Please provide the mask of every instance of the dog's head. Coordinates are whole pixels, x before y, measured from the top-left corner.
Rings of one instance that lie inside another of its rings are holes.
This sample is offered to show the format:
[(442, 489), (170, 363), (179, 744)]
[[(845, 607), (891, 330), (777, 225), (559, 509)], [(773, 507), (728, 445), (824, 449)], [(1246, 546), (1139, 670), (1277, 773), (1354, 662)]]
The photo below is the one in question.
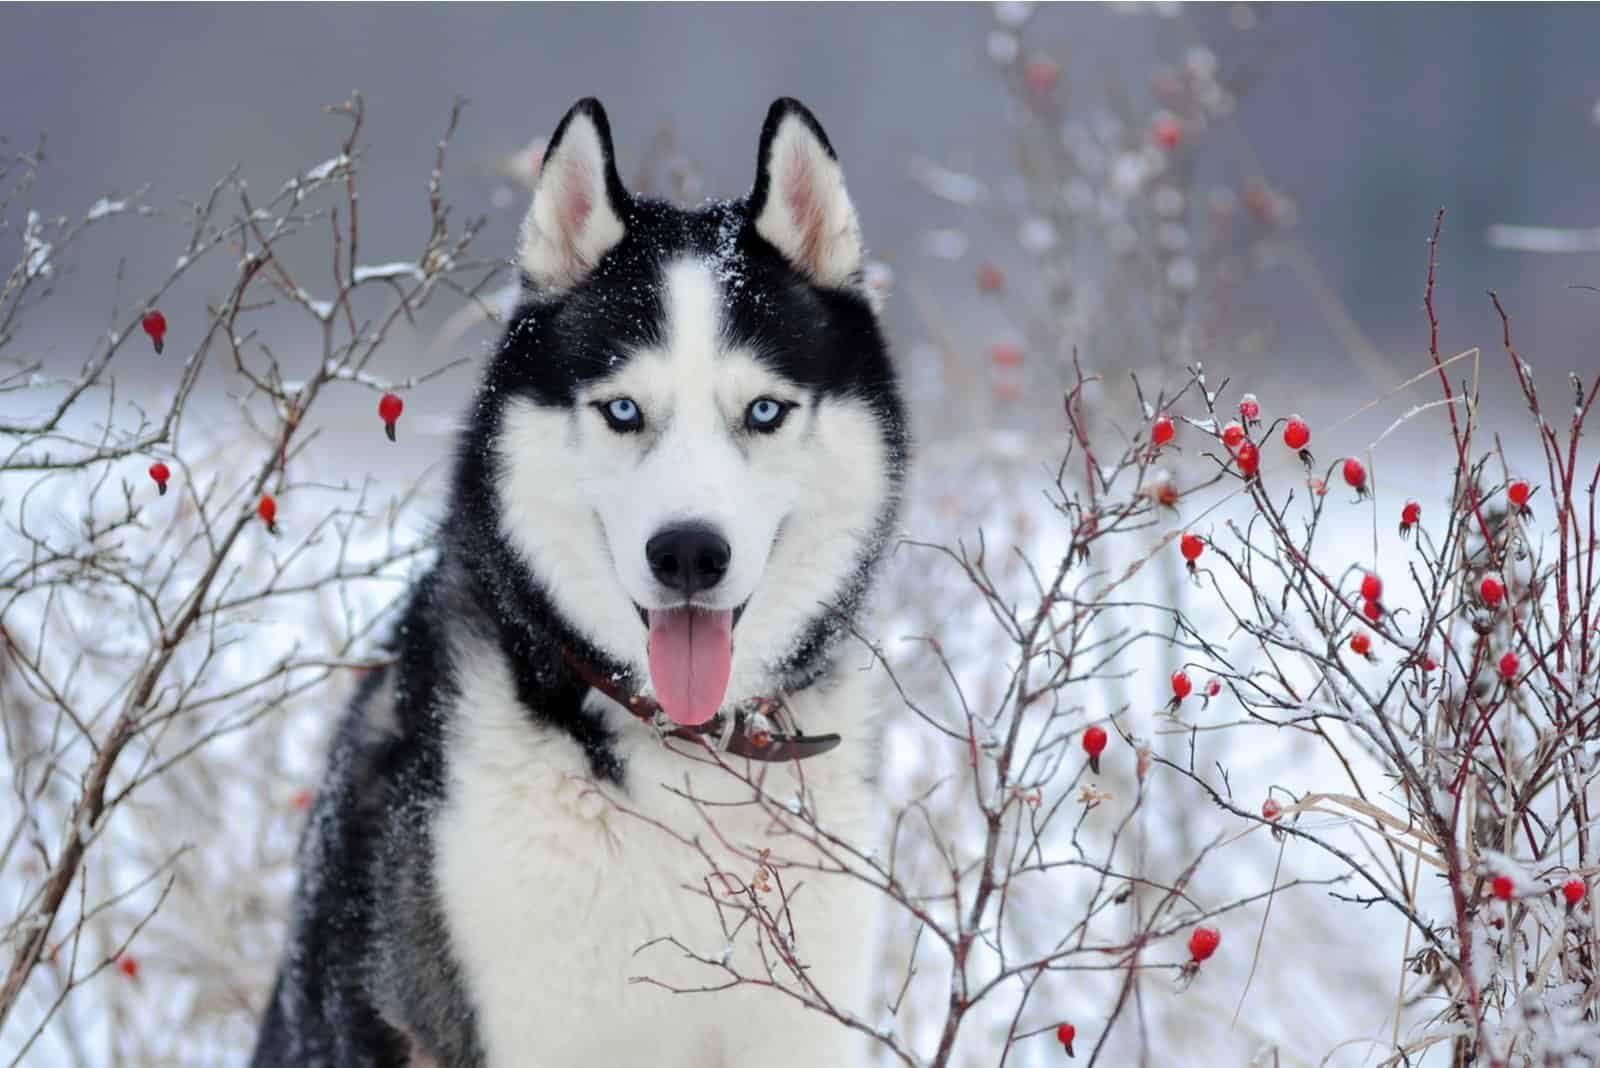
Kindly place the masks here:
[(773, 104), (760, 137), (755, 184), (746, 199), (687, 210), (628, 194), (618, 174), (608, 122), (599, 103), (586, 99), (567, 112), (549, 143), (517, 254), (527, 294), (490, 369), (480, 405), (500, 539), (576, 634), (605, 656), (647, 678), (666, 713), (682, 724), (702, 723), (726, 703), (804, 679), (824, 655), (841, 616), (853, 612), (895, 513), (904, 454), (904, 422), (887, 351), (862, 279), (863, 246), (838, 160), (815, 117), (792, 99)]

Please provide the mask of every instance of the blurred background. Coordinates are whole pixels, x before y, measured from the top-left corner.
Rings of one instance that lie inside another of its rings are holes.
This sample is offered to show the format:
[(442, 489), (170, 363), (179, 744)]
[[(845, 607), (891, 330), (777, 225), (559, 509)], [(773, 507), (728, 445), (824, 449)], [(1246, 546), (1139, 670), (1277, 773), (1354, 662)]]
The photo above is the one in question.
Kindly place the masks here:
[[(413, 258), (427, 235), (426, 180), (454, 98), (470, 99), (444, 175), (453, 220), (486, 218), (479, 254), (509, 259), (543, 139), (575, 98), (595, 94), (608, 108), (625, 181), (685, 200), (742, 195), (754, 175), (758, 125), (774, 96), (795, 95), (815, 110), (840, 155), (872, 254), (921, 443), (904, 527), (915, 537), (946, 544), (982, 528), (991, 544), (1058, 559), (1066, 535), (1045, 496), (1065, 441), (1061, 405), (1075, 354), (1104, 381), (1091, 389), (1093, 430), (1120, 442), (1143, 430), (1150, 403), (1203, 362), (1224, 416), (1248, 388), (1271, 420), (1299, 410), (1312, 422), (1319, 465), (1351, 452), (1368, 456), (1379, 490), (1369, 508), (1330, 508), (1329, 539), (1354, 562), (1397, 550), (1393, 518), (1405, 494), (1437, 509), (1452, 466), (1438, 410), (1396, 421), (1437, 394), (1434, 382), (1396, 391), (1428, 366), (1422, 292), (1435, 211), (1446, 208), (1436, 299), (1443, 356), (1483, 344), (1484, 362), (1455, 364), (1456, 379), (1478, 373), (1490, 415), (1515, 407), (1489, 289), (1499, 292), (1541, 386), (1564, 391), (1567, 370), (1600, 370), (1600, 64), (1600, 7), (1481, 5), (1013, 5), (8, 5), (0, 9), (0, 134), (7, 157), (43, 148), (35, 179), (0, 228), (0, 262), (14, 263), (29, 241), (23, 212), (80, 219), (100, 197), (140, 197), (160, 215), (108, 217), (53, 267), (52, 296), (23, 321), (5, 353), (65, 375), (172, 269), (191, 201), (235, 165), (263, 199), (334, 155), (348, 124), (320, 109), (362, 93), (361, 261), (374, 265)], [(352, 681), (341, 675), (139, 793), (115, 840), (131, 876), (188, 847), (171, 900), (132, 948), (141, 965), (98, 980), (29, 1055), (40, 1064), (239, 1064), (277, 959), (295, 835), (320, 767), (320, 740)], [(1402, 933), (1382, 911), (1335, 913), (1310, 893), (1278, 902), (1264, 980), (1248, 987), (1257, 912), (1226, 936), (1236, 952), (1180, 999), (1157, 994), (1139, 1016), (1156, 1063), (1378, 1064), (1386, 1053)], [(422, 482), (408, 530), (425, 533), (442, 460), (493, 331), (483, 316), (437, 301), (387, 346), (373, 372), (392, 382), (464, 356), (464, 363), (410, 392), (397, 446), (379, 440), (371, 389), (340, 383), (310, 417), (319, 443), (295, 464), (296, 491), (279, 506), (291, 530), (322, 489), (373, 482), (385, 494)], [(994, 695), (1006, 651), (960, 577), (899, 556), (890, 575), (886, 635), (938, 634), (973, 693)], [(159, 404), (233, 264), (207, 261), (184, 273), (161, 302), (171, 326), (166, 358), (137, 341), (117, 351), (119, 401)], [(1326, 761), (1292, 739), (1206, 740), (1243, 796), (1328, 785)], [(1141, 869), (1168, 878), (1218, 832), (1212, 812), (1179, 790), (1148, 802), (1134, 837)], [(196, 394), (181, 458), (225, 478), (239, 411), (259, 410), (215, 355)], [(1149, 651), (1084, 698), (1084, 712), (1160, 736), (1165, 680), (1182, 650)], [(1209, 902), (1257, 892), (1273, 877), (1278, 848), (1258, 833), (1195, 884)], [(889, 792), (910, 796), (963, 763), (900, 725), (891, 730)], [(290, 370), (317, 358), (318, 325), (288, 306), (263, 308), (253, 324)], [(1191, 396), (1173, 466), (1180, 481), (1206, 474), (1201, 408)], [(903, 1020), (913, 1037), (938, 1020), (938, 968), (929, 964)], [(333, 290), (325, 242), (285, 249), (320, 298)], [(1031, 899), (1036, 933), (1048, 938), (1078, 899), (1053, 885)], [(262, 611), (254, 660), (290, 641), (306, 618)], [(999, 1022), (972, 1029), (962, 1065), (993, 1065)], [(1108, 989), (1086, 976), (1052, 990), (1036, 1026), (1069, 994), (1079, 1006)], [(944, 680), (906, 653), (906, 681), (936, 707)], [(1168, 604), (1188, 589), (1174, 562), (1138, 594)], [(1197, 515), (1219, 530), (1228, 514), (1197, 498), (1149, 541)], [(1525, 420), (1504, 438), (1509, 463), (1535, 463)], [(109, 945), (127, 935), (147, 899), (110, 911)], [(4, 416), (30, 415), (49, 394), (0, 393)], [(1036, 1040), (1015, 1063), (1059, 1064), (1059, 1050)], [(1114, 795), (1134, 792), (1126, 759), (1102, 780)], [(1314, 859), (1291, 852), (1283, 874), (1327, 875)], [(392, 590), (367, 593), (362, 618), (382, 618)], [(18, 901), (37, 870), (2, 873)], [(1014, 563), (998, 577), (1026, 594), (1027, 574)], [(1299, 463), (1273, 454), (1268, 469), (1287, 478)], [(1350, 952), (1351, 918), (1373, 952)], [(1133, 1064), (1127, 1029), (1109, 1051)]]
[[(0, 128), (13, 152), (48, 137), (35, 206), (45, 214), (78, 212), (99, 196), (149, 186), (149, 201), (168, 210), (234, 165), (264, 188), (323, 157), (339, 127), (317, 111), (359, 89), (370, 104), (366, 155), (375, 174), (395, 176), (364, 188), (368, 249), (378, 262), (406, 252), (422, 224), (417, 185), (454, 96), (471, 99), (453, 168), (457, 211), (490, 216), (489, 244), (509, 256), (524, 200), (497, 194), (502, 157), (547, 133), (574, 98), (596, 94), (610, 109), (625, 173), (632, 173), (661, 124), (671, 124), (707, 195), (740, 195), (753, 177), (755, 135), (773, 97), (797, 95), (819, 115), (842, 158), (872, 247), (901, 274), (946, 279), (927, 253), (927, 231), (971, 223), (908, 188), (911, 161), (929, 159), (994, 184), (1015, 169), (1008, 70), (985, 49), (995, 14), (982, 5), (539, 6), (22, 5), (0, 12)], [(1217, 7), (1078, 5), (1041, 11), (1029, 29), (1028, 46), (1059, 61), (1066, 92), (1156, 109), (1152, 72), (1199, 44), (1213, 49), (1234, 104), (1203, 133), (1203, 167), (1256, 173), (1294, 204), (1296, 238), (1327, 289), (1308, 292), (1292, 257), (1268, 270), (1249, 307), (1276, 330), (1260, 371), (1318, 384), (1346, 381), (1349, 360), (1319, 298), (1334, 299), (1376, 351), (1411, 354), (1422, 336), (1419, 280), (1434, 209), (1449, 208), (1439, 305), (1447, 336), (1463, 342), (1493, 324), (1483, 290), (1496, 288), (1522, 323), (1525, 348), (1591, 362), (1600, 295), (1568, 287), (1600, 281), (1600, 241), (1578, 255), (1535, 255), (1491, 247), (1486, 235), (1494, 223), (1596, 228), (1600, 145), (1593, 41), (1600, 39), (1600, 8), (1485, 4)], [(110, 274), (84, 264), (80, 299), (97, 311), (110, 301)], [(951, 286), (939, 302), (955, 318), (981, 314), (973, 287)], [(974, 231), (951, 275), (1000, 252)], [(909, 300), (893, 307), (902, 347), (918, 328)], [(137, 267), (149, 235), (143, 228), (113, 250)]]

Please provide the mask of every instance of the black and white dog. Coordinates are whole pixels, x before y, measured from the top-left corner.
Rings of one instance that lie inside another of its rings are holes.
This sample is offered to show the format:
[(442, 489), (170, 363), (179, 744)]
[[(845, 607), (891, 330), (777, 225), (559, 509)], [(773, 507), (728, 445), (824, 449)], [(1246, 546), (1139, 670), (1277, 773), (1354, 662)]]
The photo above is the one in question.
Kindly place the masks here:
[[(770, 799), (806, 794), (832, 831), (862, 843), (872, 834), (873, 719), (865, 653), (844, 641), (896, 518), (907, 439), (895, 375), (863, 277), (863, 243), (837, 158), (814, 116), (792, 99), (773, 104), (761, 135), (755, 184), (747, 198), (686, 210), (628, 194), (619, 178), (605, 111), (591, 99), (573, 106), (552, 136), (520, 243), (524, 298), (489, 366), (461, 437), (435, 567), (418, 583), (392, 641), (397, 663), (365, 684), (335, 738), (325, 781), (304, 836), (292, 935), (254, 1057), (256, 1066), (466, 1066), (711, 1068), (837, 1065), (854, 1060), (858, 1042), (836, 1020), (755, 985), (688, 996), (629, 979), (643, 974), (680, 989), (721, 984), (727, 975), (650, 941), (670, 935), (698, 955), (728, 954), (746, 975), (766, 974), (750, 947), (729, 940), (706, 896), (707, 856), (747, 877), (761, 847), (792, 857), (799, 848), (751, 798), (751, 768)], [(805, 872), (790, 900), (796, 953), (810, 982), (842, 1011), (862, 1012), (871, 953), (871, 894), (858, 880)]]

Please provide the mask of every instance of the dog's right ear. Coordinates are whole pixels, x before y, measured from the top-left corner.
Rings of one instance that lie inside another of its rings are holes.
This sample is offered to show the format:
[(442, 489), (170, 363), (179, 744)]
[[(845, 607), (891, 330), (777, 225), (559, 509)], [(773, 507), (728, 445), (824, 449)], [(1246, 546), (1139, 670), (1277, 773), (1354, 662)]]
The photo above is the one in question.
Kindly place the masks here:
[(825, 287), (841, 287), (858, 283), (865, 255), (856, 216), (835, 152), (814, 115), (796, 100), (781, 97), (770, 108), (761, 136), (756, 180), (747, 206), (757, 232), (814, 282)]
[(578, 101), (560, 122), (548, 144), (531, 205), (522, 227), (518, 259), (522, 271), (537, 289), (558, 294), (581, 281), (625, 235), (624, 215), (629, 198), (617, 172), (608, 120), (601, 104), (592, 97)]

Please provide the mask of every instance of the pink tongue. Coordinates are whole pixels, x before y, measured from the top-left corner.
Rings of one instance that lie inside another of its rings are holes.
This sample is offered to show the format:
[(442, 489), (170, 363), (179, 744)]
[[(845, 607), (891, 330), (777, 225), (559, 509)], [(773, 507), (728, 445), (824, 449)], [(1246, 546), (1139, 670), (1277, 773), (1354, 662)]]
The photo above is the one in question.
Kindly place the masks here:
[(732, 612), (680, 608), (663, 611), (650, 611), (648, 649), (651, 678), (657, 700), (670, 718), (678, 724), (692, 726), (704, 723), (717, 713), (724, 698), (730, 675)]

